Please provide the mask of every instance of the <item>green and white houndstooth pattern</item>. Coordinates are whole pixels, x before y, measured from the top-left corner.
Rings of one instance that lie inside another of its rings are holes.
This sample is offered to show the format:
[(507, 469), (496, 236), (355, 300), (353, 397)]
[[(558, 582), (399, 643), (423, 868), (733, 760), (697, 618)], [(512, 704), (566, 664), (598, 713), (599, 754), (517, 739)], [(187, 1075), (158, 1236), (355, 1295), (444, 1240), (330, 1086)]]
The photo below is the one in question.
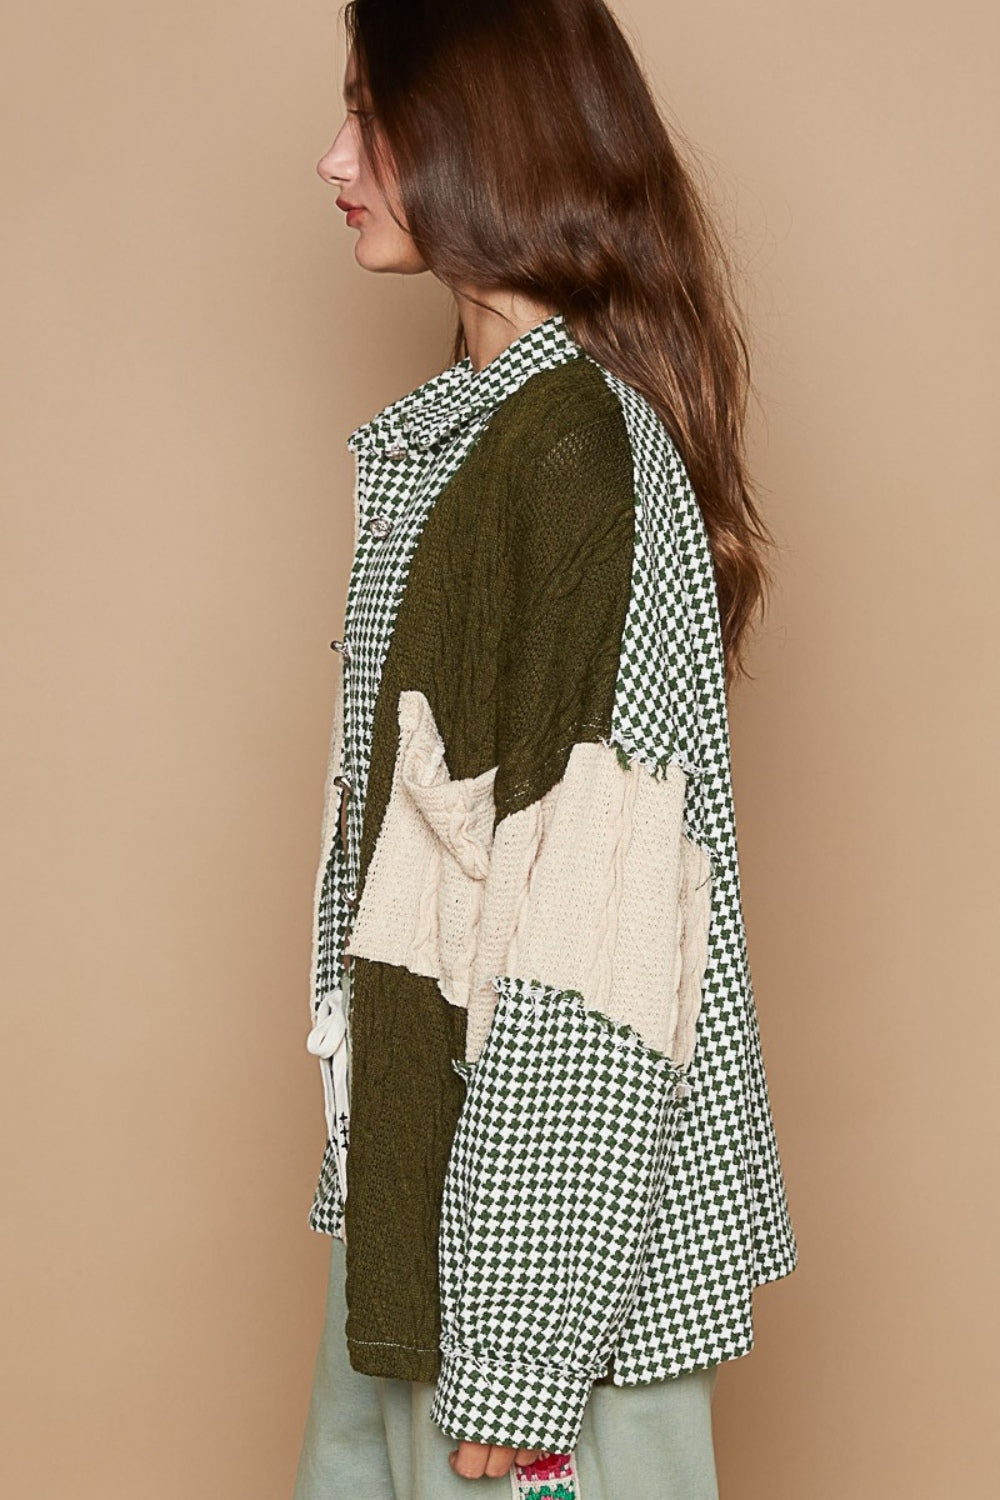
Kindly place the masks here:
[(677, 1114), (683, 1107), (684, 1073), (630, 1030), (588, 1009), (579, 994), (516, 978), (496, 978), (497, 1008), (479, 1060), (452, 1064), (467, 1080), (468, 1093), (457, 1125), (444, 1191), (440, 1248), (442, 1364), (430, 1416), (454, 1438), (572, 1451), (593, 1382), (605, 1371), (640, 1280), (666, 1179)]
[[(685, 1077), (692, 1090), (676, 1120), (670, 1165), (641, 1265), (614, 1329), (612, 1377), (620, 1386), (653, 1380), (744, 1354), (752, 1347), (751, 1293), (754, 1286), (790, 1273), (797, 1259), (767, 1094), (742, 918), (720, 627), (713, 570), (702, 518), (680, 455), (652, 407), (641, 394), (603, 368), (603, 377), (621, 402), (635, 461), (636, 537), (631, 598), (623, 641), (613, 720), (613, 740), (652, 769), (674, 759), (689, 771), (685, 829), (710, 854), (713, 884), (712, 919), (696, 1050)], [(358, 453), (360, 535), (348, 600), (344, 760), (355, 780), (347, 854), (335, 842), (321, 901), (317, 996), (337, 983), (346, 911), (341, 894), (356, 867), (374, 697), (413, 549), (436, 494), (461, 462), (500, 401), (532, 374), (580, 354), (559, 314), (526, 333), (478, 376), (465, 359), (380, 414), (349, 440)], [(447, 1187), (450, 1217), (442, 1220), (442, 1246), (451, 1244), (451, 1282), (443, 1276), (442, 1301), (459, 1319), (446, 1368), (464, 1371), (462, 1382), (443, 1372), (436, 1400), (442, 1425), (468, 1422), (455, 1403), (474, 1401), (477, 1388), (467, 1359), (499, 1354), (463, 1299), (459, 1254), (464, 1234), (455, 1183), (460, 1139), (504, 1180), (518, 1181), (525, 1168), (510, 1158), (505, 1112), (478, 1115), (474, 1141), (463, 1110)], [(499, 1398), (500, 1374), (493, 1369), (488, 1404), (478, 1411), (479, 1430), (495, 1442), (527, 1418), (532, 1388), (521, 1365), (509, 1369), (507, 1409)], [(553, 1424), (539, 1443), (555, 1450), (565, 1441), (579, 1384), (592, 1378), (593, 1364), (580, 1322), (581, 1341), (562, 1366), (563, 1396), (546, 1396)], [(339, 1234), (343, 1211), (330, 1141), (310, 1217), (312, 1228)], [(508, 1266), (509, 1309), (531, 1302), (534, 1261)], [(654, 1162), (626, 1162), (634, 1173), (624, 1201), (642, 1203)], [(377, 515), (391, 522), (390, 542), (374, 540)], [(543, 1281), (533, 1290), (541, 1306), (560, 1289)], [(597, 1064), (585, 1048), (578, 1058), (581, 1076)], [(567, 1217), (558, 1218), (565, 1265)], [(496, 1248), (486, 1242), (481, 1253), (493, 1262)]]
[(693, 770), (686, 801), (686, 831), (704, 846), (712, 861), (712, 921), (695, 1053), (686, 1076), (692, 1090), (679, 1125), (676, 1149), (643, 1277), (616, 1350), (614, 1380), (619, 1385), (665, 1377), (747, 1353), (753, 1344), (751, 1289), (792, 1272), (797, 1262), (797, 1246), (789, 1214), (768, 1095), (743, 922), (720, 621), (711, 555), (700, 509), (678, 450), (645, 397), (606, 370), (603, 376), (621, 402), (633, 449), (638, 510), (633, 584), (615, 704), (615, 735), (640, 758), (667, 755)]

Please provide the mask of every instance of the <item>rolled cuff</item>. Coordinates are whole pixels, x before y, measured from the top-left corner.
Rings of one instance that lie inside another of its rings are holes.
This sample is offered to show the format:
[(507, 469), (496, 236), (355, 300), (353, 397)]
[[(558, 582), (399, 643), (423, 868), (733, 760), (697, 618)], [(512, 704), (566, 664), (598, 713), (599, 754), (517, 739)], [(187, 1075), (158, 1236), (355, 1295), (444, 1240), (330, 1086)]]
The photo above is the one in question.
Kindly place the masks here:
[(441, 1367), (429, 1416), (450, 1437), (461, 1440), (517, 1447), (538, 1447), (557, 1453), (570, 1453), (576, 1444), (593, 1382), (587, 1376), (548, 1365), (511, 1365), (456, 1350), (442, 1353)]

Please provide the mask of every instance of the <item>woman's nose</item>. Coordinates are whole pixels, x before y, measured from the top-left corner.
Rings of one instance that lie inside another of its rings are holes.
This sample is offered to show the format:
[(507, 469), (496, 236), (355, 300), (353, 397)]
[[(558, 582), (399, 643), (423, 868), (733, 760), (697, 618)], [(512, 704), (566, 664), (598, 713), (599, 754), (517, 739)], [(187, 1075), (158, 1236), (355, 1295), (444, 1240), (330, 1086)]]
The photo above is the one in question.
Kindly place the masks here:
[(317, 171), (323, 180), (331, 184), (346, 184), (350, 179), (356, 167), (346, 120), (330, 146), (317, 163)]
[(322, 155), (317, 164), (317, 171), (321, 178), (328, 183), (332, 184), (337, 180), (334, 168), (333, 149), (331, 148)]

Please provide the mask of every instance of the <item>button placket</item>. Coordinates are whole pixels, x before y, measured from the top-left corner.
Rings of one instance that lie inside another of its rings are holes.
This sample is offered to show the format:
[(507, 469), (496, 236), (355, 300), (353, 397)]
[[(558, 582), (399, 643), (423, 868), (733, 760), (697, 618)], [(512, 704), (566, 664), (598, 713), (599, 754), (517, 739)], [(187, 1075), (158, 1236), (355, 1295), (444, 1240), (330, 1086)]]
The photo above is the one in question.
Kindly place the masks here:
[[(399, 434), (394, 434), (387, 439), (387, 444), (366, 473), (363, 529), (373, 538), (380, 541), (390, 536), (398, 523), (391, 513), (393, 499), (405, 498), (405, 485), (401, 490), (402, 478), (394, 472), (387, 472), (386, 464), (394, 470), (412, 454), (406, 428)], [(368, 505), (374, 505), (382, 507), (365, 515)], [(382, 479), (386, 485), (385, 494), (379, 495)]]
[[(345, 622), (345, 641), (339, 644), (346, 649), (343, 658), (345, 666), (353, 660), (350, 640), (352, 601), (362, 584), (370, 551), (364, 537), (378, 537), (377, 515), (367, 514), (379, 482), (377, 454), (367, 453), (358, 467), (358, 499), (360, 530), (348, 587), (348, 616)], [(342, 957), (345, 976), (348, 972), (351, 959), (346, 947), (350, 934), (352, 910), (357, 906), (356, 888), (358, 859), (354, 856), (360, 845), (360, 815), (357, 803), (355, 780), (348, 772), (354, 769), (348, 758), (350, 749), (346, 747), (343, 764), (347, 785), (342, 789), (340, 839), (343, 854), (344, 882), (340, 895), (346, 910), (345, 946)], [(344, 716), (344, 745), (350, 747), (355, 744), (354, 718), (357, 707), (350, 673), (345, 682)]]
[[(351, 739), (350, 724), (352, 719), (350, 684), (345, 675), (344, 690), (344, 728), (341, 758), (341, 770), (333, 777), (333, 784), (341, 793), (339, 808), (339, 837), (346, 880), (351, 881), (354, 866), (352, 842), (350, 836), (352, 820), (351, 805), (355, 782), (347, 766)], [(330, 641), (330, 648), (340, 652), (345, 667), (353, 660), (349, 641), (346, 637)], [(340, 890), (345, 905), (351, 910), (358, 905), (355, 889), (349, 886)], [(345, 947), (343, 958), (343, 967), (345, 976), (350, 964), (350, 956)]]

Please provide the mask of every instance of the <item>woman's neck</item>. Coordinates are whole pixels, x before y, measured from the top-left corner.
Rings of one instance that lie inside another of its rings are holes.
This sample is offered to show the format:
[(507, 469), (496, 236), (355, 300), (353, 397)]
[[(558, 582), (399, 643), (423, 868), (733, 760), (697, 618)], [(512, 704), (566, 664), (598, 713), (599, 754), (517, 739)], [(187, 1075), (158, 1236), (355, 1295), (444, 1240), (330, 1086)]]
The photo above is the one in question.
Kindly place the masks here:
[[(553, 305), (513, 293), (502, 292), (474, 293), (481, 300), (473, 302), (466, 292), (454, 291), (455, 297), (473, 369), (478, 373), (517, 338), (558, 311)], [(481, 301), (490, 305), (483, 307)]]

